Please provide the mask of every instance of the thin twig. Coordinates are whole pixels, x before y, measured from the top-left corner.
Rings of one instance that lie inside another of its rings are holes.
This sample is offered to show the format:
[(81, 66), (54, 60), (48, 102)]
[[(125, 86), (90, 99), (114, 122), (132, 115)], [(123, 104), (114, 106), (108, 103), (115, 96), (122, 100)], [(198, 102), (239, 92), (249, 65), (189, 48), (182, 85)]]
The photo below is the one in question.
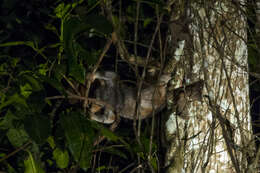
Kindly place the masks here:
[[(106, 53), (109, 49), (111, 45), (112, 41), (111, 39), (108, 39), (106, 44), (98, 60), (98, 61), (95, 65), (93, 70), (91, 74), (91, 78), (94, 75), (100, 65), (100, 64), (102, 61)], [(85, 93), (85, 97), (88, 97), (89, 92), (92, 81), (93, 83), (92, 78), (91, 80), (87, 80), (87, 83)], [(85, 112), (86, 112), (86, 108), (88, 103), (87, 100), (85, 100), (83, 105), (84, 111)]]
[(74, 95), (64, 96), (61, 95), (57, 96), (53, 96), (44, 98), (48, 100), (63, 99), (76, 99), (86, 101), (99, 105), (107, 107), (107, 108), (112, 110), (113, 112), (114, 110), (114, 108), (109, 104), (103, 101), (98, 100), (94, 98), (87, 98), (82, 96)]
[(33, 142), (29, 141), (14, 151), (12, 152), (0, 159), (0, 163), (1, 162), (5, 160), (14, 155), (20, 151), (28, 147), (30, 143), (31, 144)]

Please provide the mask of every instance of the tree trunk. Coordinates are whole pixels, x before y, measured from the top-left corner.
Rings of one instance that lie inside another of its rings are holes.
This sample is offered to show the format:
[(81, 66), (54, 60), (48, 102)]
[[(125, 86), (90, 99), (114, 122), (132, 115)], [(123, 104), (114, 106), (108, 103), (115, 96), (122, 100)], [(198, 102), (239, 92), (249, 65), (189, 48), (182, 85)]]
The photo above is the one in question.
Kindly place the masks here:
[(175, 58), (179, 60), (176, 75), (175, 84), (180, 85), (184, 85), (183, 80), (188, 84), (200, 80), (204, 80), (203, 97), (202, 101), (194, 101), (187, 98), (186, 107), (187, 116), (184, 118), (173, 112), (166, 123), (166, 137), (170, 144), (167, 152), (166, 161), (167, 171), (172, 173), (189, 172), (219, 172), (223, 173), (238, 172), (255, 172), (254, 165), (250, 165), (248, 159), (253, 156), (255, 149), (252, 134), (250, 113), (247, 54), (246, 37), (247, 39), (247, 28), (246, 18), (242, 13), (243, 8), (241, 4), (222, 1), (212, 2), (204, 1), (204, 4), (192, 4), (186, 12), (186, 16), (189, 16), (191, 22), (188, 26), (189, 31), (185, 35), (190, 35), (190, 39), (184, 38), (185, 46), (183, 56), (179, 59), (175, 53)]

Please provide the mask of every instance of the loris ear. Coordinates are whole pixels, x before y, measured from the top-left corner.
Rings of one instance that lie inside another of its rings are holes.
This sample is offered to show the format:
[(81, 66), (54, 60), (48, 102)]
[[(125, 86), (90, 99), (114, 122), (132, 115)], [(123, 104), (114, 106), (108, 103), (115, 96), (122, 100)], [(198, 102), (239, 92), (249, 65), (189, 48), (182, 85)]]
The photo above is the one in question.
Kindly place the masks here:
[(117, 73), (110, 71), (102, 71), (104, 72), (100, 71), (98, 71), (94, 74), (93, 78), (96, 79), (111, 80), (115, 80), (119, 78), (119, 75), (118, 77)]

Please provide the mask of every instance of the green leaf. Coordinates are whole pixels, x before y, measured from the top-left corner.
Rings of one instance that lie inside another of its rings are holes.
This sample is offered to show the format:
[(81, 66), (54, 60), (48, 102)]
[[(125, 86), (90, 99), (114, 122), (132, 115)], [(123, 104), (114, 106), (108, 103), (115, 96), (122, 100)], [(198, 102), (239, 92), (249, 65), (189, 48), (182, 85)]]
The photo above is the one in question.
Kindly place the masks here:
[(156, 157), (152, 157), (150, 161), (151, 164), (157, 173), (158, 167), (157, 162), (157, 158)]
[(19, 63), (21, 59), (19, 58), (15, 58), (15, 57), (11, 59), (11, 63), (10, 61), (12, 67), (15, 68), (18, 63), (18, 61)]
[(91, 124), (92, 128), (98, 130), (101, 134), (101, 135), (106, 137), (108, 140), (115, 141), (115, 142), (119, 141), (124, 144), (124, 145), (131, 153), (131, 148), (130, 144), (126, 142), (123, 138), (117, 135), (113, 132), (102, 125), (95, 121), (89, 121)]
[(55, 67), (54, 71), (54, 75), (55, 77), (58, 81), (62, 81), (61, 80), (66, 73), (66, 66), (63, 64), (59, 64)]
[(24, 173), (44, 173), (45, 171), (40, 167), (40, 163), (37, 162), (33, 157), (30, 151), (27, 151), (29, 155), (29, 156), (24, 162), (25, 169)]
[(39, 91), (43, 88), (39, 81), (40, 80), (35, 79), (32, 75), (24, 74), (22, 74), (22, 77), (20, 87), (21, 95), (23, 95), (26, 99), (32, 92), (33, 91)]
[(54, 139), (54, 137), (53, 136), (49, 136), (47, 140), (47, 141), (51, 147), (53, 149), (54, 149), (56, 145)]
[(30, 108), (35, 112), (36, 112), (40, 113), (44, 107), (46, 103), (45, 101), (46, 93), (45, 95), (45, 90), (41, 90), (41, 91), (34, 92), (31, 94), (30, 95), (27, 99), (27, 103)]
[(88, 0), (88, 4), (91, 6), (97, 3), (98, 2), (100, 1), (98, 0)]
[(32, 88), (30, 84), (28, 83), (24, 84), (26, 85), (20, 85), (20, 89), (21, 95), (23, 95), (26, 99), (32, 92)]
[(57, 17), (61, 19), (64, 18), (69, 11), (71, 7), (71, 5), (69, 4), (65, 5), (64, 3), (60, 3), (55, 9), (54, 11)]
[(92, 127), (100, 131), (101, 133), (101, 135), (105, 136), (107, 138), (112, 141), (116, 141), (120, 140), (123, 141), (123, 140), (111, 131), (110, 130), (106, 128), (102, 125), (94, 121), (91, 121), (91, 123)]
[[(16, 173), (18, 172), (14, 169), (15, 168), (10, 165), (11, 164), (6, 163), (7, 168), (7, 172), (10, 173)], [(14, 166), (16, 166), (15, 164)]]
[(75, 160), (79, 163), (80, 167), (84, 169), (88, 169), (90, 167), (90, 163), (92, 155), (92, 151), (93, 147), (92, 145), (94, 141), (94, 132), (87, 120), (80, 114), (76, 112), (73, 112), (68, 115), (62, 115), (61, 120), (61, 124), (65, 133), (65, 135), (70, 151), (72, 154)]
[(100, 55), (102, 52), (102, 50), (101, 49), (97, 50), (94, 49), (88, 50), (87, 51), (88, 45), (89, 47), (88, 43), (85, 38), (81, 37), (83, 38), (79, 38), (75, 44), (75, 48), (78, 53), (78, 55), (79, 59), (82, 64), (86, 64), (90, 66), (96, 64)]
[(88, 53), (86, 52), (82, 52), (83, 55), (82, 56), (86, 57), (85, 62), (89, 65), (91, 66), (92, 65), (96, 64), (101, 53), (101, 50), (97, 50), (96, 52), (96, 50), (92, 50), (92, 51)]
[(85, 17), (82, 21), (78, 18), (74, 17), (72, 17), (68, 19), (64, 22), (64, 33), (63, 31), (64, 47), (65, 51), (68, 58), (68, 65), (69, 75), (73, 77), (79, 82), (83, 84), (85, 81), (85, 69), (78, 61), (78, 56), (84, 54), (86, 55), (88, 53), (77, 43), (76, 42), (76, 35), (82, 32), (88, 31), (92, 28), (104, 34), (108, 34), (112, 32), (112, 25), (107, 21), (105, 17), (101, 16), (92, 15)]
[(13, 146), (16, 147), (20, 147), (26, 142), (29, 140), (29, 136), (28, 135), (24, 130), (25, 129), (20, 129), (12, 128), (10, 129), (9, 129), (6, 135), (7, 135), (8, 139)]
[(34, 91), (38, 91), (42, 89), (43, 88), (39, 82), (39, 80), (35, 79), (31, 74), (30, 76), (26, 74), (24, 74), (23, 77), (28, 83), (29, 81), (29, 83), (31, 86), (33, 90)]
[(92, 28), (96, 29), (95, 30), (104, 34), (108, 34), (112, 32), (112, 25), (102, 16), (93, 15), (85, 17), (82, 21), (78, 18), (74, 17), (72, 17), (66, 20), (64, 24), (64, 33), (63, 31), (64, 47), (65, 51), (68, 58), (68, 65), (69, 75), (75, 78), (78, 82), (83, 83), (85, 82), (85, 69), (78, 61), (78, 56), (81, 55), (87, 55), (87, 53), (76, 41), (76, 35), (83, 32), (88, 31)]
[(29, 135), (37, 144), (41, 144), (45, 142), (48, 137), (50, 136), (51, 132), (51, 124), (49, 118), (41, 115), (28, 115), (24, 120), (24, 127), (26, 131)]
[(145, 28), (152, 22), (152, 18), (146, 18), (143, 23), (143, 27)]
[(86, 28), (81, 25), (82, 22), (77, 18), (76, 17), (72, 17), (64, 21), (64, 29), (63, 33), (64, 45), (65, 50), (69, 55), (73, 55), (73, 46), (72, 48), (74, 36), (80, 32), (84, 31), (84, 29), (90, 28), (88, 27)]
[(102, 135), (103, 135), (107, 138), (112, 141), (116, 141), (119, 140), (119, 137), (113, 133), (113, 132), (108, 129), (104, 127), (100, 129), (102, 130), (101, 131)]
[[(143, 136), (142, 134), (141, 139), (141, 143), (142, 143), (144, 148), (143, 148), (145, 153), (148, 153), (149, 152), (150, 144), (150, 138), (147, 136)], [(152, 143), (152, 152), (157, 149), (157, 145), (154, 143)]]
[[(53, 25), (54, 24), (48, 23), (44, 25), (44, 28), (47, 30), (51, 31), (56, 34), (58, 35), (57, 32), (58, 34), (57, 28)], [(49, 47), (56, 47), (56, 44), (53, 45)]]
[(85, 73), (86, 75), (85, 68), (84, 69), (83, 65), (79, 64), (74, 63), (76, 64), (71, 64), (70, 69), (70, 74), (74, 79), (82, 84), (86, 83), (85, 82)]
[(75, 50), (75, 35), (79, 33), (87, 30), (90, 29), (90, 25), (84, 23), (77, 18), (73, 17), (75, 18), (71, 18), (65, 21), (64, 26), (63, 38), (64, 40), (64, 47), (66, 54), (68, 58), (68, 66), (69, 74), (73, 77), (79, 82), (84, 83), (85, 77), (85, 69), (82, 65), (78, 64), (78, 53), (80, 53)]
[(9, 109), (6, 114), (4, 115), (6, 116), (1, 117), (0, 120), (0, 129), (6, 130), (4, 129), (14, 128), (13, 123), (13, 121), (18, 119)]
[(100, 32), (107, 35), (108, 34), (112, 33), (113, 29), (112, 25), (111, 24), (104, 16), (98, 15), (89, 15), (83, 18), (84, 22), (88, 24), (93, 28), (99, 32)]
[(40, 64), (38, 67), (38, 73), (41, 75), (47, 76), (46, 75), (49, 70), (49, 67), (47, 63), (45, 64)]
[(103, 171), (107, 169), (109, 169), (105, 166), (101, 166), (97, 168), (96, 169), (97, 172)]
[(16, 93), (17, 94), (12, 95), (10, 98), (9, 97), (7, 101), (3, 102), (0, 106), (0, 110), (5, 107), (15, 103), (18, 104), (22, 105), (26, 107), (28, 107), (26, 101)]
[(75, 17), (72, 17), (68, 19), (64, 22), (64, 30), (63, 34), (64, 44), (65, 51), (68, 57), (72, 59), (70, 60), (75, 63), (77, 62), (77, 56), (76, 58), (77, 53), (74, 50), (73, 43), (74, 45), (75, 40), (75, 36), (80, 33), (86, 31), (90, 29), (90, 25), (85, 23), (79, 19)]
[(62, 18), (63, 16), (63, 12), (65, 4), (64, 3), (60, 3), (54, 10), (54, 12), (58, 18)]
[(57, 166), (62, 169), (67, 168), (69, 163), (69, 155), (67, 151), (62, 151), (61, 149), (57, 148), (53, 151), (53, 157), (56, 162)]
[(59, 81), (55, 79), (47, 77), (48, 76), (41, 76), (40, 78), (53, 87), (58, 90), (61, 94), (66, 95), (65, 89), (63, 87)]
[(80, 0), (76, 1), (72, 3), (72, 7), (74, 8), (80, 4), (84, 2), (84, 0)]
[(116, 149), (117, 148), (107, 148), (109, 149), (105, 149), (104, 152), (105, 152), (119, 156), (125, 159), (128, 159), (127, 155), (125, 153), (121, 151)]

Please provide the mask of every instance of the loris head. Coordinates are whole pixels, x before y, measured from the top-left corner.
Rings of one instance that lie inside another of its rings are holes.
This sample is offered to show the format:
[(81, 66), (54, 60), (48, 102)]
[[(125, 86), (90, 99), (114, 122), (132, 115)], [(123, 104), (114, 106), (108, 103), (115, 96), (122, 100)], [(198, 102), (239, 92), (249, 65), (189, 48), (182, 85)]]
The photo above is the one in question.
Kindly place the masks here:
[(110, 87), (113, 87), (116, 83), (117, 80), (119, 80), (119, 76), (114, 72), (110, 71), (106, 71), (102, 72), (99, 71), (95, 73), (93, 77), (94, 81), (95, 79), (104, 80), (105, 84)]

